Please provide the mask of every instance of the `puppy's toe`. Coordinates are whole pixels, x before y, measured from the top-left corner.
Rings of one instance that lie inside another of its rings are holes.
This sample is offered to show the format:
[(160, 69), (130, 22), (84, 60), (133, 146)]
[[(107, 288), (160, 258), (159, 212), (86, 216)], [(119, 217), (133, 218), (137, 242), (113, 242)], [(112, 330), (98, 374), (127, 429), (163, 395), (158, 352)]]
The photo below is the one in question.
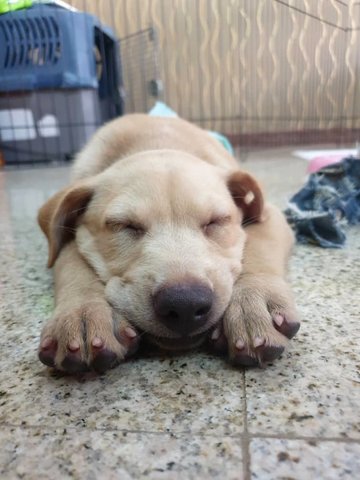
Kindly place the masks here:
[(55, 359), (57, 348), (57, 342), (54, 338), (47, 336), (41, 340), (38, 353), (39, 360), (45, 365), (49, 367), (54, 367), (55, 365)]
[(80, 351), (76, 352), (69, 350), (61, 362), (61, 369), (71, 374), (81, 373), (85, 372), (89, 370), (87, 363), (83, 359), (80, 353)]
[(103, 346), (100, 348), (96, 348), (96, 350), (93, 354), (92, 363), (91, 361), (91, 366), (95, 371), (99, 373), (103, 373), (108, 370), (114, 367), (118, 364), (120, 360), (117, 354), (113, 351)]
[(270, 362), (280, 357), (282, 353), (283, 353), (285, 349), (285, 345), (277, 344), (273, 345), (267, 344), (265, 338), (262, 344), (254, 347), (255, 353), (258, 360), (259, 365), (262, 365), (264, 363)]
[(234, 345), (229, 349), (230, 359), (231, 363), (236, 366), (242, 366), (251, 367), (258, 366), (259, 362), (257, 357), (255, 353), (243, 339), (237, 339)]
[(139, 345), (140, 337), (135, 329), (129, 324), (125, 321), (119, 321), (115, 331), (115, 335), (120, 344), (123, 345), (126, 351), (125, 354), (125, 358), (127, 358), (135, 353), (138, 349)]
[(80, 332), (73, 331), (70, 339), (63, 325), (61, 329), (59, 324), (58, 326), (57, 335), (57, 340), (58, 346), (55, 357), (55, 363), (54, 367), (58, 370), (64, 371), (71, 374), (83, 373), (89, 369), (87, 364), (86, 351), (82, 336)]
[(135, 329), (124, 319), (114, 312), (110, 311), (111, 321), (99, 323), (100, 322), (89, 322), (87, 332), (87, 337), (89, 353), (89, 363), (92, 368), (100, 374), (114, 367), (137, 350), (139, 342), (139, 336)]
[(139, 337), (135, 329), (126, 322), (120, 321), (121, 328), (117, 322), (115, 329), (115, 333), (112, 331), (105, 335), (103, 339), (96, 337), (91, 340), (91, 357), (90, 364), (93, 369), (99, 373), (103, 373), (119, 364), (123, 360), (133, 354), (137, 350), (139, 343)]
[(92, 369), (99, 373), (103, 373), (107, 370), (117, 365), (124, 357), (124, 353), (120, 345), (117, 344), (113, 339), (112, 333), (110, 332), (109, 338), (104, 339), (99, 336), (92, 335), (88, 339), (88, 347), (89, 351), (88, 358), (88, 363)]
[(298, 331), (300, 327), (300, 323), (294, 315), (290, 315), (283, 313), (273, 313), (272, 318), (274, 326), (278, 331), (289, 339), (293, 338)]
[(236, 355), (231, 358), (231, 363), (235, 366), (251, 367), (255, 367), (259, 365), (257, 358), (253, 357), (250, 352), (243, 352), (245, 353), (240, 353)]

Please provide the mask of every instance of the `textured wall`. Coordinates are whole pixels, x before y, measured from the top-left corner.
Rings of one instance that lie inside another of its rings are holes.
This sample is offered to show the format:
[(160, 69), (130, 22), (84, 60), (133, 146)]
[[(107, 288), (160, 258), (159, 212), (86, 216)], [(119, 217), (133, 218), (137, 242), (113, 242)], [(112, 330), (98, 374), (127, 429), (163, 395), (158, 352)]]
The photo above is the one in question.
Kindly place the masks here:
[(160, 71), (165, 87), (165, 101), (186, 118), (198, 121), (206, 127), (232, 133), (274, 132), (288, 130), (343, 128), (360, 128), (360, 94), (358, 85), (360, 8), (359, 2), (347, 0), (90, 0), (71, 0), (74, 6), (95, 13), (106, 23), (114, 27), (120, 38), (153, 25), (158, 32), (160, 48)]

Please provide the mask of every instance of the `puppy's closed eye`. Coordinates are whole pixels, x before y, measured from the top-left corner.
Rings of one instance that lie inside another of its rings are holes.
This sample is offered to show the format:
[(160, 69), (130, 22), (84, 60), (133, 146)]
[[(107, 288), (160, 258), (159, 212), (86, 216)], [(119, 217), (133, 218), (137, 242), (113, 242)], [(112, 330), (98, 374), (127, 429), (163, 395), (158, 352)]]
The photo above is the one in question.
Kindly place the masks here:
[(124, 232), (135, 237), (139, 237), (143, 236), (146, 232), (145, 226), (137, 222), (127, 220), (107, 219), (105, 223), (107, 229), (114, 233)]
[(222, 216), (217, 216), (211, 217), (211, 219), (204, 224), (201, 227), (205, 234), (208, 235), (219, 228), (226, 226), (231, 220), (231, 216), (229, 215), (220, 215)]

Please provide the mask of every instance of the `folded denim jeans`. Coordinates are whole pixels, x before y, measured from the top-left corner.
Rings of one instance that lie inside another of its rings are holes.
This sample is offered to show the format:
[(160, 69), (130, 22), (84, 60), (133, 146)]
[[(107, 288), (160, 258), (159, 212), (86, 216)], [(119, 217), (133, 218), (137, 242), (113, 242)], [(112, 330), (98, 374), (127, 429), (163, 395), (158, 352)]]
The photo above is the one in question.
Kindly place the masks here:
[(360, 223), (360, 159), (349, 157), (338, 163), (330, 165), (310, 175), (306, 184), (290, 200), (287, 208), (284, 212), (290, 225), (294, 229), (298, 242), (313, 244), (327, 248), (340, 248), (344, 246), (346, 239), (345, 228), (347, 224), (355, 225)]

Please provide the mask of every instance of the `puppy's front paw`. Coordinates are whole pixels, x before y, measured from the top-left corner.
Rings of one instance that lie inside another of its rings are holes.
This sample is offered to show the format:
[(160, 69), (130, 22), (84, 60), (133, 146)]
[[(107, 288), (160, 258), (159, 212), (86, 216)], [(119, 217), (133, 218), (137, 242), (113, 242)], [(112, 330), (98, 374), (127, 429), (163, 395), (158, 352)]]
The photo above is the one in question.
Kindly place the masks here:
[(61, 307), (56, 311), (52, 319), (45, 326), (42, 332), (38, 355), (41, 362), (48, 366), (70, 373), (77, 373), (92, 369), (101, 373), (113, 367), (128, 356), (135, 352), (138, 346), (139, 336), (133, 327), (125, 320), (117, 315), (105, 301), (90, 302), (62, 310)]
[(235, 365), (254, 366), (261, 365), (277, 358), (282, 354), (288, 343), (288, 339), (292, 338), (299, 329), (300, 325), (295, 308), (290, 288), (282, 278), (269, 275), (252, 275), (248, 274), (241, 277), (235, 286), (232, 298), (223, 318), (222, 322), (212, 334), (211, 341), (216, 349), (223, 348), (226, 343), (230, 360)]

